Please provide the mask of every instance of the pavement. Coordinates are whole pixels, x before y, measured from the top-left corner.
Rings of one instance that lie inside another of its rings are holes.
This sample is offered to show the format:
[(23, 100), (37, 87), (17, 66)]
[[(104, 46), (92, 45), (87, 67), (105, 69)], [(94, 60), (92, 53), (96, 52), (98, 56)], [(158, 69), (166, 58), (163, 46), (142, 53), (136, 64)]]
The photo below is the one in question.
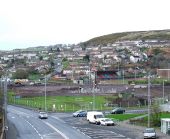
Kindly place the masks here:
[(17, 139), (18, 138), (18, 134), (17, 130), (15, 126), (12, 122), (8, 120), (8, 130), (6, 134), (6, 137), (3, 139)]
[[(121, 126), (125, 128), (131, 129), (135, 129), (135, 130), (143, 135), (143, 131), (147, 128), (146, 127), (135, 125), (129, 124), (129, 121), (128, 120), (126, 121), (119, 122), (119, 126)], [(170, 135), (167, 135), (161, 132), (160, 129), (154, 129), (156, 130), (157, 138), (162, 139), (170, 139)]]

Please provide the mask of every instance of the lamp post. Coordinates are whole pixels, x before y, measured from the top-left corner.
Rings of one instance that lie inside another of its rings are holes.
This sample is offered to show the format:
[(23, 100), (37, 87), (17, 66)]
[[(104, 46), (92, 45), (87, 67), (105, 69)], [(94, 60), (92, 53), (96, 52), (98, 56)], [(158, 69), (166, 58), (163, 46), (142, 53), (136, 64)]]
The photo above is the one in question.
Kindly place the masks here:
[(45, 91), (44, 97), (45, 95), (44, 100), (45, 98), (44, 103), (45, 107), (45, 111), (47, 111), (46, 100), (46, 84), (47, 80), (46, 77), (46, 73), (45, 76), (45, 88), (44, 93)]
[(96, 82), (96, 71), (94, 71), (94, 75), (93, 86), (93, 91), (92, 89), (93, 97), (93, 110), (95, 110), (95, 94)]
[[(4, 85), (3, 83), (4, 87), (3, 86), (4, 90), (3, 88), (4, 97), (4, 136), (6, 139), (6, 131), (8, 130), (7, 117), (7, 71), (6, 73), (5, 80), (3, 81)], [(1, 79), (1, 81), (2, 81), (2, 80)]]
[(148, 129), (150, 126), (150, 107), (151, 103), (150, 94), (150, 75), (149, 73), (148, 80)]

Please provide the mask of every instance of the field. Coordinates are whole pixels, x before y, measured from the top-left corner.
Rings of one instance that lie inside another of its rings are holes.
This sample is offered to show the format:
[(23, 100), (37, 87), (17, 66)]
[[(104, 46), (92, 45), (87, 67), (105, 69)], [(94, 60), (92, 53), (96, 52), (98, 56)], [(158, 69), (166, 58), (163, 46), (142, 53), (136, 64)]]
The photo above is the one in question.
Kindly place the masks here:
[[(105, 103), (107, 103), (107, 97), (111, 97), (115, 98), (112, 96), (94, 96), (96, 97), (90, 96), (47, 96), (46, 99), (47, 108), (50, 112), (52, 110), (62, 112), (70, 112), (81, 109), (90, 110), (92, 110), (95, 105), (95, 107), (96, 110), (109, 110), (113, 108), (105, 106)], [(38, 97), (19, 97), (13, 96), (13, 92), (12, 94), (11, 92), (8, 98), (10, 104), (24, 105), (25, 106), (41, 109), (45, 109), (45, 97), (42, 96)], [(93, 107), (93, 102), (94, 102), (94, 106)], [(94, 101), (92, 100), (95, 100), (95, 103)]]

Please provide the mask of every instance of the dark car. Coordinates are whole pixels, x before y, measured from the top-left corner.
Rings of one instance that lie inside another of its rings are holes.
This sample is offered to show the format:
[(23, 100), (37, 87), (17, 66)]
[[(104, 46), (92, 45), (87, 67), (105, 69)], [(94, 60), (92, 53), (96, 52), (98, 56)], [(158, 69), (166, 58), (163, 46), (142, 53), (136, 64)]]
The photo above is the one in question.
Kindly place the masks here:
[(114, 108), (111, 112), (111, 114), (121, 114), (125, 113), (125, 109), (120, 107), (116, 108)]
[(73, 117), (86, 117), (87, 115), (87, 111), (83, 110), (78, 110), (80, 111), (77, 111), (73, 113)]

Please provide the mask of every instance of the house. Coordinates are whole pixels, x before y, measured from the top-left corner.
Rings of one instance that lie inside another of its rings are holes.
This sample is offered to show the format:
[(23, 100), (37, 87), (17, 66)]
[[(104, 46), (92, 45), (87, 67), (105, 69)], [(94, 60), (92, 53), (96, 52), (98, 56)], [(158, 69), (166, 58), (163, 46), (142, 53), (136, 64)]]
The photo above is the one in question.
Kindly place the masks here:
[(141, 59), (139, 56), (132, 56), (131, 54), (130, 58), (130, 62), (135, 63), (139, 62)]
[(157, 69), (157, 76), (161, 78), (165, 78), (170, 79), (170, 69)]

